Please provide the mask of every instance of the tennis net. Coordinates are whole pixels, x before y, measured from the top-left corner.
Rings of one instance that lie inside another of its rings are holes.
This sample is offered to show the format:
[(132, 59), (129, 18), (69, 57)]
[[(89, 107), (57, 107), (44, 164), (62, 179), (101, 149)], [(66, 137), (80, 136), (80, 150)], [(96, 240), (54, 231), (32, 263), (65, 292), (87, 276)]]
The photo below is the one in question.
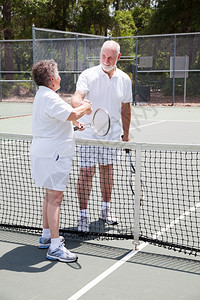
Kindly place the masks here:
[[(77, 194), (77, 182), (80, 172), (80, 162), (76, 151), (72, 168), (61, 206), (60, 225), (60, 232), (75, 237), (88, 238), (133, 239), (136, 245), (139, 241), (144, 241), (161, 246), (195, 255), (200, 252), (200, 145), (159, 145), (101, 141), (84, 140), (76, 139), (76, 147), (82, 152), (89, 148), (83, 146), (94, 146), (103, 149), (116, 149), (116, 161), (113, 165), (113, 185), (111, 197), (111, 209), (118, 219), (118, 225), (109, 225), (99, 218), (102, 204), (100, 172), (97, 166), (93, 180), (88, 206), (90, 221), (89, 232), (85, 233), (78, 231), (79, 206)], [(27, 135), (0, 134), (1, 145), (0, 154), (1, 165), (0, 170), (0, 227), (31, 232), (41, 232), (42, 226), (42, 205), (45, 192), (43, 188), (36, 188), (31, 177), (29, 151), (32, 137)], [(136, 173), (130, 178), (130, 162), (124, 149), (129, 147)], [(130, 179), (132, 183), (133, 194), (130, 185)], [(89, 156), (91, 152), (84, 154)]]

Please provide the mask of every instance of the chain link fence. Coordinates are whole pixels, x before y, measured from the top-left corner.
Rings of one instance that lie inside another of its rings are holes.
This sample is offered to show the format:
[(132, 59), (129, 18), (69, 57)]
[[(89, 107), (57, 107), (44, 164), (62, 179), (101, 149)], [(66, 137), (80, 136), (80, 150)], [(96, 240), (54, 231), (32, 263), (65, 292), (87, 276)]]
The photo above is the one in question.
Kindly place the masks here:
[[(192, 33), (190, 34), (180, 34), (122, 37), (114, 37), (110, 38), (120, 43), (122, 56), (118, 63), (118, 67), (127, 73), (130, 77), (133, 83), (133, 100), (135, 104), (162, 105), (200, 105), (200, 33)], [(108, 37), (97, 36), (37, 28), (33, 27), (33, 40), (0, 41), (0, 101), (33, 101), (34, 95), (36, 88), (32, 81), (31, 72), (32, 64), (42, 59), (48, 59), (53, 58), (58, 64), (59, 71), (62, 79), (59, 93), (64, 97), (69, 97), (75, 90), (76, 82), (79, 74), (86, 68), (99, 64), (100, 58), (100, 50), (103, 43)]]
[(33, 62), (33, 44), (32, 40), (1, 40), (0, 43), (0, 101), (28, 101), (29, 98), (33, 98), (33, 85), (31, 73), (31, 70)]

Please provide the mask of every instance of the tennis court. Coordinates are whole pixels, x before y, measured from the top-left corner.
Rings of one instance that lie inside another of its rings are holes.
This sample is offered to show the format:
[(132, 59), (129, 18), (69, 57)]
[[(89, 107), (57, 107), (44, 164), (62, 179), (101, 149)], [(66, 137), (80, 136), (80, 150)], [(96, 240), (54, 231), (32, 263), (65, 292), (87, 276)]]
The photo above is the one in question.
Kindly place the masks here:
[[(38, 242), (38, 235), (1, 230), (1, 257), (0, 261), (1, 271), (1, 299), (53, 299), (57, 297), (61, 299), (146, 299), (200, 299), (200, 261), (199, 256), (187, 255), (178, 251), (171, 251), (142, 242), (139, 247), (140, 251), (135, 251), (132, 240), (99, 240), (96, 236), (95, 240), (72, 239), (66, 238), (68, 248), (78, 254), (79, 258), (77, 263), (67, 264), (47, 261), (45, 258), (46, 252), (37, 248)], [(200, 126), (200, 107), (193, 108), (189, 107), (156, 107), (142, 106), (133, 108), (133, 112), (131, 128), (131, 140), (137, 143), (168, 144), (189, 144), (193, 146), (200, 144), (199, 132)], [(0, 120), (0, 132), (23, 134), (31, 134), (31, 116), (20, 117)], [(199, 205), (195, 209), (195, 219), (190, 219), (195, 223), (199, 218)], [(10, 107), (13, 116), (16, 109)], [(26, 114), (25, 105), (21, 111)], [(192, 235), (190, 241), (197, 238)], [(199, 197), (198, 190), (194, 197)], [(141, 217), (145, 220), (145, 214)], [(29, 105), (27, 116), (29, 114)], [(169, 211), (173, 210), (173, 206)], [(199, 224), (195, 225), (199, 228)]]

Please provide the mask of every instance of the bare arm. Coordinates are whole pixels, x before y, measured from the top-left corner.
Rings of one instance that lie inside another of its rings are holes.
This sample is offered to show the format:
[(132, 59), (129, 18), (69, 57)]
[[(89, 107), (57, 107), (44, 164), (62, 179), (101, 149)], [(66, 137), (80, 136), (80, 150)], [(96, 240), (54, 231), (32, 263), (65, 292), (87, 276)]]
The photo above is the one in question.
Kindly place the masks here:
[[(86, 102), (87, 102), (89, 101), (85, 99), (85, 94), (81, 91), (77, 90), (74, 94), (71, 99), (71, 103), (72, 107), (76, 108), (82, 105)], [(88, 110), (87, 110), (86, 114), (89, 115), (92, 113), (92, 107)]]
[(67, 119), (67, 121), (75, 121), (82, 117), (85, 114), (89, 114), (87, 113), (91, 111), (91, 103), (88, 101), (84, 101), (84, 103), (83, 103), (79, 106), (73, 109), (73, 110)]
[(122, 121), (123, 133), (123, 141), (129, 141), (129, 131), (131, 119), (131, 104), (129, 103), (122, 103), (121, 114)]
[(71, 103), (72, 107), (76, 108), (77, 107), (81, 105), (84, 101), (85, 95), (84, 93), (80, 91), (76, 91), (71, 98)]

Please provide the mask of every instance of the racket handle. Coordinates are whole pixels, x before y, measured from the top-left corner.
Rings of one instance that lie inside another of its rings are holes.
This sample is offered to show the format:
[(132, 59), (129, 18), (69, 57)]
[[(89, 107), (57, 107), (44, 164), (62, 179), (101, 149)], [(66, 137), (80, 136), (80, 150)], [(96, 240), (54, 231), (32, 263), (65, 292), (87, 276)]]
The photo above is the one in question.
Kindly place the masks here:
[(80, 129), (83, 129), (85, 127), (83, 126), (80, 127), (76, 126), (74, 127), (74, 131), (76, 131)]
[[(128, 153), (130, 152), (130, 149), (125, 149), (125, 152)], [(123, 139), (123, 135), (121, 135), (122, 140)]]

